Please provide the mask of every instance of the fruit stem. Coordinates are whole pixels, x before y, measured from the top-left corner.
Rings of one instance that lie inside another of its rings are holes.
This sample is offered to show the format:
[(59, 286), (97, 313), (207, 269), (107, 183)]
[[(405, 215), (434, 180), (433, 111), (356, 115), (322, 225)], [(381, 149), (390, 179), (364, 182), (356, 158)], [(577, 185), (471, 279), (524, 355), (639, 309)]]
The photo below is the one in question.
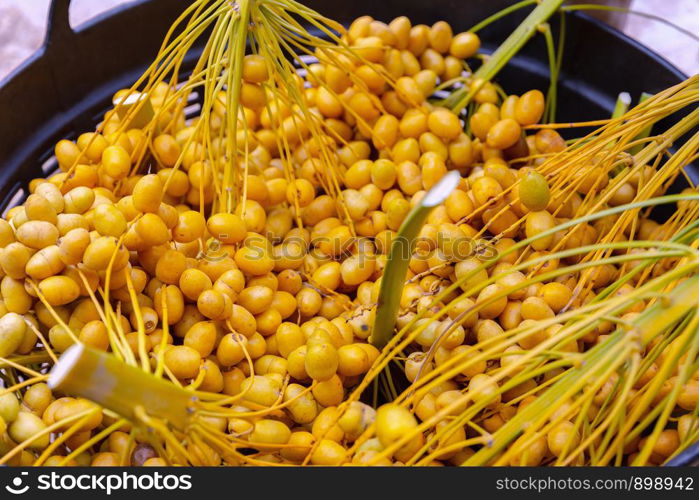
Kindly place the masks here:
[(49, 374), (48, 384), (50, 388), (74, 396), (86, 398), (132, 421), (138, 421), (138, 408), (145, 409), (150, 416), (165, 419), (180, 430), (187, 430), (197, 399), (193, 394), (134, 366), (124, 363), (112, 355), (88, 347), (78, 342), (66, 350)]
[(486, 27), (492, 23), (504, 17), (509, 14), (518, 10), (522, 8), (536, 3), (536, 0), (523, 0), (521, 1), (501, 10), (481, 21), (468, 30), (470, 32), (475, 33)]
[[(634, 141), (640, 140), (649, 137), (652, 131), (653, 126), (654, 125), (650, 124), (639, 133), (634, 139)], [(629, 149), (629, 154), (633, 155), (637, 154), (643, 147), (643, 144), (638, 144)], [(654, 95), (643, 91), (639, 99), (639, 105), (648, 99)]]
[(379, 349), (383, 348), (388, 342), (392, 336), (402, 291), (409, 262), (412, 255), (413, 244), (430, 212), (438, 205), (444, 202), (449, 195), (458, 185), (460, 181), (460, 174), (456, 171), (452, 171), (446, 175), (434, 186), (428, 192), (406, 217), (391, 244), (384, 273), (381, 282), (375, 320), (370, 342)]
[[(534, 34), (542, 23), (546, 22), (549, 18), (562, 4), (564, 0), (543, 0), (537, 6), (474, 74), (474, 79), (491, 80), (526, 43)], [(457, 113), (464, 109), (475, 95), (479, 89), (466, 87), (455, 92), (448, 101), (452, 102), (456, 100), (456, 104), (450, 107)]]

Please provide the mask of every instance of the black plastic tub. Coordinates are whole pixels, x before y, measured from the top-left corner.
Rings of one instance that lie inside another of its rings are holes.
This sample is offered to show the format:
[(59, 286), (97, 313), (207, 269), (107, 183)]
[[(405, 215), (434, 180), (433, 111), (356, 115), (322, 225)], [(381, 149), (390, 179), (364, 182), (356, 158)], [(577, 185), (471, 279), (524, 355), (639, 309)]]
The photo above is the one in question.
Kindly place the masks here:
[[(54, 0), (50, 9), (48, 27), (44, 46), (0, 84), (0, 211), (23, 201), (29, 180), (45, 176), (57, 169), (52, 147), (61, 138), (75, 139), (79, 133), (93, 129), (109, 106), (111, 97), (118, 89), (130, 86), (154, 58), (168, 28), (183, 9), (183, 0), (141, 0), (113, 10), (88, 22), (75, 31), (69, 25), (69, 0)], [(581, 13), (566, 14), (566, 35), (565, 56), (560, 79), (557, 117), (559, 121), (579, 121), (609, 116), (620, 91), (627, 91), (635, 99), (643, 92), (655, 93), (687, 78), (679, 70), (650, 50), (603, 23)], [(502, 0), (401, 0), (329, 2), (325, 0), (304, 0), (305, 4), (344, 24), (365, 13), (386, 22), (399, 15), (407, 15), (413, 22), (431, 24), (444, 18), (458, 31), (465, 30), (514, 1)], [(542, 37), (535, 37), (496, 78), (509, 92), (518, 93), (534, 88), (546, 89), (548, 85), (548, 62)], [(500, 20), (479, 32), (485, 51), (493, 51), (526, 15), (526, 9)], [(699, 461), (698, 443), (675, 459), (672, 465), (688, 465)], [(559, 18), (555, 15), (551, 22), (556, 27)], [(190, 58), (196, 57), (196, 46)]]

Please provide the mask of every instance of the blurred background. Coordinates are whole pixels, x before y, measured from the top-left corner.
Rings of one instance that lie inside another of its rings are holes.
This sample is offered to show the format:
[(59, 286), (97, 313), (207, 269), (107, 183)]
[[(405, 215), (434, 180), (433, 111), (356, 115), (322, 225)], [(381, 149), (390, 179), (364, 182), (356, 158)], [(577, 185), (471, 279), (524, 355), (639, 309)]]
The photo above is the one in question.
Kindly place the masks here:
[[(0, 81), (42, 45), (45, 30), (45, 26), (50, 0), (0, 0)], [(660, 54), (688, 75), (699, 73), (699, 42), (661, 22), (636, 15), (623, 13), (604, 13), (594, 10), (591, 14), (601, 18)], [(616, 6), (620, 6), (659, 17), (671, 22), (694, 34), (699, 34), (699, 0), (587, 0), (583, 3), (593, 3)], [(135, 0), (73, 0), (71, 4), (70, 21), (74, 28), (99, 15), (117, 6), (133, 2)]]

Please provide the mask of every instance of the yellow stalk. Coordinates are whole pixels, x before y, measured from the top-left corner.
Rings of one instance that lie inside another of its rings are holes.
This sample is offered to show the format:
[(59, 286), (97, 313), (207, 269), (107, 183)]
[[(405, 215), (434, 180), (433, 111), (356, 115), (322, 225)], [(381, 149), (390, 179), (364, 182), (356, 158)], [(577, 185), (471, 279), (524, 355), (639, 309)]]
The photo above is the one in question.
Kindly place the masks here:
[[(40, 377), (41, 374), (17, 362), (13, 359), (0, 357), (0, 367), (10, 367), (20, 371), (33, 377)], [(36, 362), (35, 359), (40, 360), (43, 358), (34, 358), (34, 359), (23, 356), (24, 359), (32, 362)]]
[(156, 355), (156, 362), (155, 375), (157, 378), (161, 378), (165, 367), (164, 356), (166, 348), (169, 331), (168, 315), (167, 296), (164, 292), (161, 295), (162, 321), (161, 321), (163, 333), (162, 333), (158, 351)]
[(48, 376), (44, 375), (39, 375), (15, 384), (11, 386), (0, 389), (0, 396), (4, 396), (5, 394), (18, 392), (18, 390), (36, 383), (43, 382), (47, 380)]
[(66, 430), (49, 445), (34, 462), (33, 466), (41, 466), (53, 453), (57, 449), (72, 436), (81, 430), (82, 426), (97, 412), (101, 412), (101, 408), (95, 407), (94, 409), (81, 412), (84, 416), (72, 425)]
[(43, 357), (48, 356), (54, 363), (57, 361), (57, 357), (49, 343), (44, 336), (36, 326), (31, 322), (26, 322), (27, 325), (34, 333), (41, 342), (46, 352), (39, 355)]
[(191, 456), (183, 446), (180, 441), (176, 438), (165, 423), (156, 418), (152, 417), (148, 414), (143, 406), (139, 405), (134, 408), (134, 415), (137, 420), (150, 427), (160, 434), (168, 445), (172, 447), (173, 451), (172, 454), (179, 458), (179, 464), (184, 465), (191, 462)]
[(48, 382), (50, 387), (63, 393), (86, 398), (130, 420), (137, 420), (137, 408), (142, 407), (155, 417), (165, 419), (177, 428), (184, 430), (188, 428), (192, 413), (196, 407), (197, 400), (191, 393), (141, 370), (135, 366), (125, 364), (110, 354), (94, 350), (79, 343), (67, 349), (52, 370)]
[(93, 436), (88, 440), (66, 455), (58, 465), (60, 466), (64, 466), (79, 455), (104, 439), (122, 427), (127, 421), (124, 419), (120, 419)]
[(78, 273), (81, 279), (82, 283), (97, 311), (100, 318), (107, 328), (108, 336), (111, 348), (114, 355), (120, 360), (124, 360), (124, 356), (122, 353), (129, 347), (122, 344), (120, 339), (116, 336), (111, 326), (111, 322), (107, 318), (104, 309), (110, 307), (109, 304), (105, 304), (105, 308), (102, 307), (102, 303), (98, 300), (94, 293), (91, 289), (87, 278), (83, 272), (78, 268)]
[[(141, 369), (148, 373), (150, 372), (150, 366), (148, 354), (146, 348), (146, 341), (145, 326), (140, 306), (136, 292), (134, 288), (130, 272), (126, 272), (126, 284), (134, 311), (137, 323), (138, 347), (139, 356), (141, 360)], [(165, 333), (162, 338), (166, 338)], [(162, 294), (164, 298), (166, 294)]]

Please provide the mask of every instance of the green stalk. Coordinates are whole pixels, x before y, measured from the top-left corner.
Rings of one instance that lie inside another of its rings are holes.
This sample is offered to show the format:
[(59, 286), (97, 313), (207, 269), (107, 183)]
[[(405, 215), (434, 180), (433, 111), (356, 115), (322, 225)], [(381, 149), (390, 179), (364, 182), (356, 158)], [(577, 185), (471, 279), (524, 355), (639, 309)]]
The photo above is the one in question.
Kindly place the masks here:
[[(474, 74), (474, 78), (490, 81), (505, 65), (526, 43), (534, 34), (542, 23), (546, 22), (549, 18), (562, 4), (564, 0), (542, 0), (539, 4)], [(463, 88), (453, 93), (445, 103), (457, 113), (464, 109), (478, 91), (478, 88)]]
[[(634, 139), (634, 141), (642, 139), (649, 137), (652, 131), (653, 125), (651, 124), (642, 130)], [(643, 146), (642, 144), (638, 144), (629, 149), (629, 153), (633, 156), (642, 150)], [(654, 95), (643, 91), (639, 99), (639, 105), (648, 99)]]
[[(565, 399), (567, 393), (584, 375), (597, 368), (597, 363), (603, 361), (606, 354), (615, 346), (621, 343), (632, 341), (628, 338), (629, 332), (619, 329), (605, 341), (589, 350), (580, 366), (571, 370), (553, 386), (510, 420), (498, 430), (498, 435), (489, 447), (484, 447), (462, 464), (466, 466), (487, 464), (523, 431), (523, 426), (528, 422), (535, 421), (538, 416), (543, 414), (557, 401)], [(686, 314), (692, 312), (699, 303), (699, 276), (694, 276), (682, 282), (667, 295), (668, 300), (658, 302), (637, 317), (633, 322), (640, 348), (647, 345), (654, 337), (681, 321)]]
[(392, 336), (406, 274), (412, 253), (413, 244), (430, 212), (438, 205), (444, 202), (449, 195), (458, 185), (460, 181), (460, 174), (456, 171), (452, 171), (446, 175), (434, 186), (428, 192), (406, 217), (391, 244), (384, 273), (382, 277), (375, 320), (370, 342), (379, 349), (383, 348), (388, 342)]
[(553, 123), (555, 121), (557, 94), (558, 70), (558, 62), (556, 49), (549, 23), (542, 23), (540, 30), (544, 35), (546, 44), (549, 63), (550, 81), (545, 102), (544, 121), (548, 123)]
[(186, 430), (189, 424), (196, 398), (189, 392), (138, 368), (120, 361), (114, 356), (77, 343), (66, 350), (49, 374), (48, 384), (50, 388), (73, 396), (86, 398), (132, 421), (138, 421), (137, 408), (145, 409), (150, 416), (165, 419), (179, 430)]
[(564, 11), (559, 11), (560, 23), (559, 30), (559, 34), (557, 47), (556, 62), (556, 70), (559, 75), (562, 66), (565, 43), (566, 35), (566, 15)]
[(611, 118), (614, 119), (619, 118), (625, 114), (628, 110), (631, 100), (630, 94), (627, 92), (621, 92), (618, 96)]
[[(612, 119), (617, 119), (624, 115), (628, 111), (631, 100), (631, 95), (627, 92), (620, 92), (618, 95), (613, 112), (611, 116)], [(606, 148), (611, 149), (614, 145), (616, 141), (611, 141), (607, 144)], [(618, 166), (614, 168), (619, 171), (613, 172), (617, 175), (623, 167), (622, 166)]]
[(524, 7), (535, 4), (537, 0), (523, 0), (521, 1), (501, 10), (494, 14), (481, 21), (468, 30), (470, 32), (475, 33), (486, 27), (492, 23)]

